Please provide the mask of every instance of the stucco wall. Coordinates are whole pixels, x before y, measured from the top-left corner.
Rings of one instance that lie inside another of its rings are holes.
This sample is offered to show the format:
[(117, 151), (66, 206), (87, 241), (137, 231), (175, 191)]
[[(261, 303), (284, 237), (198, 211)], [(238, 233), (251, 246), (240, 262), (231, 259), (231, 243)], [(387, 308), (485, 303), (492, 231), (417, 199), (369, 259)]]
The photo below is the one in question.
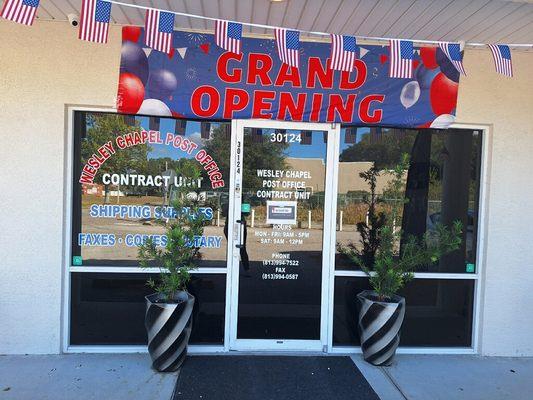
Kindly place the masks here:
[(488, 181), (488, 212), (486, 240), (484, 309), (481, 322), (482, 334), (480, 338), (483, 355), (533, 356), (533, 273), (533, 248), (531, 238), (533, 234), (533, 212), (531, 206), (533, 193), (533, 112), (533, 53), (513, 52), (514, 79), (508, 79), (495, 74), (491, 52), (474, 50), (466, 53), (465, 64), (469, 76), (462, 81), (459, 88), (458, 122), (492, 124), (492, 142), (490, 148), (490, 177)]
[(38, 23), (30, 28), (2, 20), (0, 24), (0, 136), (2, 142), (0, 147), (2, 200), (0, 210), (0, 326), (0, 353), (56, 353), (60, 350), (61, 286), (63, 245), (64, 175), (65, 104), (80, 104), (110, 106), (114, 104), (120, 49), (119, 29), (112, 29), (108, 45), (98, 45), (77, 40), (77, 30), (62, 22)]
[[(65, 105), (113, 106), (116, 89), (120, 41), (118, 28), (112, 27), (108, 45), (99, 45), (78, 41), (76, 30), (62, 22), (37, 22), (34, 27), (28, 28), (4, 21), (0, 21), (0, 117), (0, 145), (2, 201), (0, 209), (0, 320), (3, 324), (0, 339), (0, 353), (56, 353), (60, 351), (61, 287), (63, 247), (63, 215), (67, 205), (64, 200), (65, 120)], [(528, 204), (533, 195), (533, 184), (529, 184), (533, 160), (533, 77), (530, 73), (533, 63), (533, 53), (513, 53), (516, 75), (512, 80), (495, 75), (488, 51), (467, 51), (465, 63), (469, 74), (460, 85), (458, 122), (493, 124), (492, 139), (489, 157), (491, 171), (489, 193), (486, 245), (484, 306), (481, 341), (483, 355), (533, 355), (533, 272), (533, 248), (530, 237), (533, 232), (533, 215)]]

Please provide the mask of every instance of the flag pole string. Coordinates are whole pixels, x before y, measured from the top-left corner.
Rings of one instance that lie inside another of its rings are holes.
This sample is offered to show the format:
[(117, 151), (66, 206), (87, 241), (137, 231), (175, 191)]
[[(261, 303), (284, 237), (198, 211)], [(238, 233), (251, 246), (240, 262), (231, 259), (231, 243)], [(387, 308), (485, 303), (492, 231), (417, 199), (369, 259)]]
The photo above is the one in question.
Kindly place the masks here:
[[(146, 10), (152, 9), (161, 11), (184, 17), (215, 21), (223, 19), (176, 11), (172, 11), (135, 4), (128, 3), (116, 0), (104, 0), (114, 4), (134, 8)], [(226, 20), (228, 21), (251, 27), (276, 30), (274, 29), (287, 29), (318, 36), (330, 36), (332, 33), (321, 32), (279, 27), (270, 25)], [(359, 39), (366, 41), (388, 42), (392, 40), (396, 40), (399, 38), (377, 37), (356, 35), (352, 35)], [(446, 41), (415, 39), (404, 39), (420, 44), (438, 44)], [(508, 46), (514, 48), (533, 48), (533, 44), (521, 43), (510, 44), (504, 43)], [(476, 43), (466, 42), (464, 46), (477, 47), (483, 47), (488, 45), (484, 43)], [(451, 43), (461, 43), (461, 41), (451, 41)]]

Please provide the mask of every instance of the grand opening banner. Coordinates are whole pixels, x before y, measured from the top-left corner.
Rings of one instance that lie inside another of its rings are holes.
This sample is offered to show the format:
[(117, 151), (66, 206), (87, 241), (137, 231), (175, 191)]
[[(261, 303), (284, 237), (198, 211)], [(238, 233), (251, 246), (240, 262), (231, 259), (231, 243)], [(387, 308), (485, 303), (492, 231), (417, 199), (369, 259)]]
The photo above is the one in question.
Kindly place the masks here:
[(389, 78), (389, 46), (361, 45), (358, 49), (358, 58), (351, 73), (331, 70), (328, 66), (331, 47), (329, 43), (317, 42), (301, 42), (299, 70), (281, 63), (278, 56), (275, 41), (271, 39), (242, 38), (242, 54), (238, 55), (224, 51), (216, 45), (212, 34), (175, 31), (173, 35), (173, 49), (169, 55), (144, 47), (144, 29), (137, 27), (124, 27), (117, 101), (118, 112), (133, 114), (206, 119), (242, 119), (259, 118), (311, 122), (337, 122), (356, 125), (377, 125), (403, 127), (423, 127), (446, 128), (455, 120), (459, 74), (443, 52), (438, 47), (424, 47), (415, 49), (413, 64), (413, 79)]

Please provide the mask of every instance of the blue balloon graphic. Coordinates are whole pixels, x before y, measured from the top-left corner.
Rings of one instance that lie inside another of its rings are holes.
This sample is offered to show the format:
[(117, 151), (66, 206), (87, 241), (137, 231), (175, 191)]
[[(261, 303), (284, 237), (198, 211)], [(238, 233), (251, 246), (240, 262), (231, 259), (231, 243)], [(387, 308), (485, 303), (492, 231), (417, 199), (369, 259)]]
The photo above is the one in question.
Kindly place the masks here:
[(149, 65), (147, 57), (142, 48), (137, 44), (130, 41), (127, 41), (123, 43), (121, 50), (121, 58), (120, 73), (127, 72), (137, 75), (145, 87), (147, 82), (149, 73)]
[(440, 67), (441, 71), (446, 77), (455, 82), (459, 82), (459, 73), (452, 63), (450, 61), (443, 51), (439, 48), (437, 48), (436, 57), (437, 62)]
[(171, 71), (164, 69), (159, 69), (151, 72), (150, 71), (147, 88), (146, 86), (148, 96), (146, 97), (162, 100), (167, 100), (173, 93), (177, 88), (177, 80), (175, 76)]
[(426, 68), (423, 64), (420, 64), (415, 71), (415, 78), (418, 82), (422, 90), (429, 89), (434, 78), (441, 71), (437, 68), (430, 70)]

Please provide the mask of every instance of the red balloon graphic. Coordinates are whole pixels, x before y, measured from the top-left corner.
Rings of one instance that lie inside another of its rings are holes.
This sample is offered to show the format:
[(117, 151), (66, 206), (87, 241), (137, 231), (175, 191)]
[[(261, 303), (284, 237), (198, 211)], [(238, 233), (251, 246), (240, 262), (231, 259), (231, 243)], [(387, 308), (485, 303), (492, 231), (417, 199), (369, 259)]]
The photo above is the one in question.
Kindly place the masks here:
[(438, 115), (443, 114), (449, 114), (456, 108), (458, 89), (458, 83), (455, 82), (447, 78), (443, 73), (439, 73), (434, 79), (430, 88), (430, 95), (431, 105), (434, 113)]
[(436, 51), (437, 47), (421, 47), (420, 50), (420, 55), (423, 63), (425, 67), (429, 69), (433, 69), (438, 67), (438, 65), (436, 57)]
[(388, 60), (388, 56), (386, 55), (382, 55), (384, 54), (380, 55), (380, 62), (382, 65)]
[(119, 112), (130, 113), (136, 113), (139, 109), (144, 99), (145, 89), (140, 79), (136, 75), (129, 73), (121, 73), (119, 77), (119, 84), (117, 106)]
[(123, 27), (122, 33), (122, 37), (123, 41), (131, 41), (137, 43), (140, 37), (141, 33), (141, 28), (136, 26), (125, 26), (127, 27)]

